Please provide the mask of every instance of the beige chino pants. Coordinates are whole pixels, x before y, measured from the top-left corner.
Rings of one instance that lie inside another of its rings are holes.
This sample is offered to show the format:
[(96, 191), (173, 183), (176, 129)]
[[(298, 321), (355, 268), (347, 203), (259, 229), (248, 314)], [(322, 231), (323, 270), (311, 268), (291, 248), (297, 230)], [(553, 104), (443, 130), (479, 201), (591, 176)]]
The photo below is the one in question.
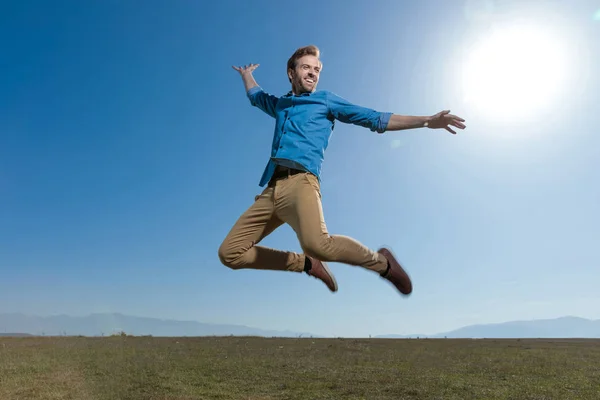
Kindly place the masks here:
[[(240, 216), (220, 246), (218, 254), (222, 263), (232, 269), (284, 270), (302, 272), (304, 268), (306, 254), (322, 261), (338, 262), (362, 267), (380, 273), (387, 269), (387, 260), (381, 254), (366, 247), (350, 237), (338, 235), (330, 235), (325, 224), (321, 200), (320, 184), (316, 176), (310, 173), (299, 173), (278, 180), (266, 187), (251, 206)], [(304, 254), (258, 246), (261, 241), (284, 223), (289, 224), (297, 235)]]

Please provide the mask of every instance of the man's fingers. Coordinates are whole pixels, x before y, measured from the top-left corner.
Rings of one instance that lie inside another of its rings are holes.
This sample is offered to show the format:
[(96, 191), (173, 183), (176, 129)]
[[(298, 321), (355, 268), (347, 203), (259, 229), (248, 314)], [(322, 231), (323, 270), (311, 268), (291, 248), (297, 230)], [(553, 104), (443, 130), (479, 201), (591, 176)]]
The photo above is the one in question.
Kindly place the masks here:
[(231, 67), (240, 73), (242, 73), (246, 71), (250, 71), (251, 72), (255, 70), (259, 65), (260, 64), (250, 64), (237, 67), (239, 66), (233, 66)]
[(460, 122), (456, 121), (452, 121), (450, 124), (458, 128), (462, 129), (466, 128), (466, 125), (465, 125)]
[(449, 127), (445, 127), (446, 130), (453, 134), (456, 134), (456, 132)]
[(466, 125), (461, 122), (464, 122), (465, 120), (457, 116), (451, 114), (445, 116), (447, 122), (446, 123), (461, 129), (465, 129)]

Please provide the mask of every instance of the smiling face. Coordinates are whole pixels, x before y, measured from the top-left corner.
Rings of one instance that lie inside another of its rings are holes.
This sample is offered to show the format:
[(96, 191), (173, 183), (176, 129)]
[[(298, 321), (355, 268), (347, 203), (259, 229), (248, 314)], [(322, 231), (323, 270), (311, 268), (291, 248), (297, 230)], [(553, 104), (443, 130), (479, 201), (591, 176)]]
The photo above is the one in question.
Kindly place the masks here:
[(292, 90), (294, 94), (311, 93), (315, 91), (318, 83), (322, 65), (318, 58), (313, 55), (304, 55), (296, 60), (294, 68), (288, 69), (288, 76), (292, 85)]

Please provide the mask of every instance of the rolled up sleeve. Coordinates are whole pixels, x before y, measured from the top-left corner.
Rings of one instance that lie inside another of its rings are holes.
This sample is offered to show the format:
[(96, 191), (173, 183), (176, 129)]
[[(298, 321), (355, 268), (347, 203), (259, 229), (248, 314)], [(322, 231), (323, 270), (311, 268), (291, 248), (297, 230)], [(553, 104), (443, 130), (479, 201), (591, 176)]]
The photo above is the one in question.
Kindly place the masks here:
[(384, 133), (387, 127), (392, 114), (391, 112), (380, 112), (369, 108), (356, 105), (333, 93), (327, 93), (327, 104), (330, 112), (333, 117), (341, 122), (361, 126), (369, 129), (374, 132), (380, 133)]

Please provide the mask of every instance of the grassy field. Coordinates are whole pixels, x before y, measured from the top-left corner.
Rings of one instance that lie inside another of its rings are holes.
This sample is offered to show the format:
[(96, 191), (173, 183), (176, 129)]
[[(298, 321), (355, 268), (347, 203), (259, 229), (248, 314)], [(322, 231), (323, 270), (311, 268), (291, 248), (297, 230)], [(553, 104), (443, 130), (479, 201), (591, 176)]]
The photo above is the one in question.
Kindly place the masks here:
[(397, 340), (234, 338), (172, 338), (126, 337), (89, 338), (79, 337), (35, 337), (31, 338), (0, 338), (0, 400), (38, 399), (111, 400), (142, 399), (224, 399), (270, 400), (275, 399), (461, 399), (561, 399), (600, 399), (600, 340), (479, 340), (423, 339)]

